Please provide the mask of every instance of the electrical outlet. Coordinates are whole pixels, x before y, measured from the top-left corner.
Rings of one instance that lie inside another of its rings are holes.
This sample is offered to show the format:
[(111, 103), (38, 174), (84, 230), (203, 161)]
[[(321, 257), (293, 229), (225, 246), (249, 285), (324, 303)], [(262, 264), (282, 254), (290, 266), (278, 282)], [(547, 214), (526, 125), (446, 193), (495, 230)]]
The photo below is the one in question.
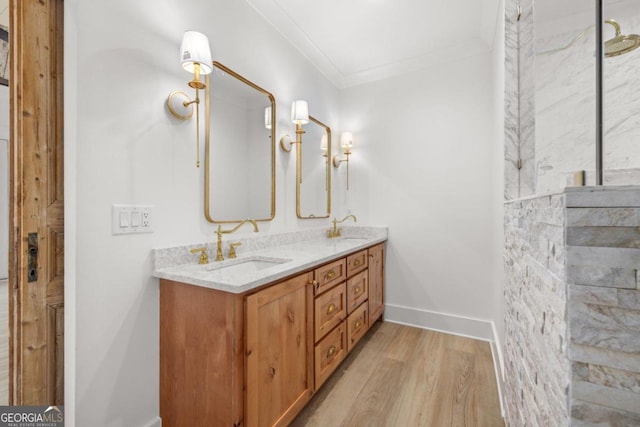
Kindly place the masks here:
[(112, 235), (119, 235), (126, 234), (149, 233), (154, 232), (153, 211), (154, 207), (149, 205), (128, 205), (114, 204), (112, 207)]
[(142, 210), (142, 227), (151, 227), (152, 222), (151, 219), (151, 208), (147, 207)]

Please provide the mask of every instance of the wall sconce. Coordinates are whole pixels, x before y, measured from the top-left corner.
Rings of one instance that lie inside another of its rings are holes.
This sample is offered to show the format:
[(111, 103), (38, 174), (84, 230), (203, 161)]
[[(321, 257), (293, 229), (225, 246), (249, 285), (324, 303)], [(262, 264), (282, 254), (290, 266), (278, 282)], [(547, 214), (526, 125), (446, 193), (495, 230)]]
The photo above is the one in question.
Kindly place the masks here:
[(333, 167), (338, 168), (342, 162), (346, 162), (347, 171), (346, 175), (347, 179), (346, 186), (349, 191), (349, 156), (352, 154), (351, 149), (353, 146), (353, 136), (351, 132), (346, 131), (341, 134), (341, 146), (343, 150), (346, 157), (345, 159), (339, 159), (337, 155), (332, 158)]
[(195, 99), (191, 100), (187, 94), (181, 91), (174, 91), (170, 93), (167, 102), (167, 107), (173, 116), (181, 120), (187, 120), (191, 118), (193, 114), (193, 104), (196, 104), (196, 128), (197, 156), (196, 166), (200, 167), (200, 146), (199, 117), (199, 90), (203, 89), (207, 86), (201, 81), (200, 76), (210, 74), (213, 69), (211, 53), (207, 36), (201, 33), (194, 31), (186, 31), (183, 36), (181, 46), (180, 57), (182, 68), (188, 72), (193, 74), (193, 78), (188, 84), (191, 88), (195, 89)]
[(293, 144), (302, 144), (302, 134), (305, 133), (302, 127), (302, 125), (309, 123), (308, 105), (306, 101), (302, 100), (297, 100), (292, 103), (291, 114), (291, 119), (292, 123), (296, 124), (296, 141), (292, 141), (288, 134), (284, 135), (280, 140), (281, 149), (286, 152), (291, 152)]

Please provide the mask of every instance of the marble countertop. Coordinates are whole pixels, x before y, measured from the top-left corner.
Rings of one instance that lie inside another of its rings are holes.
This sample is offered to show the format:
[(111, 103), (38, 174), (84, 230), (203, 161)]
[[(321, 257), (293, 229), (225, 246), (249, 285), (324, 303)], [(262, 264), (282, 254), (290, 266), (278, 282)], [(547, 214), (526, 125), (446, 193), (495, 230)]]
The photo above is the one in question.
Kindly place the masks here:
[[(264, 285), (309, 269), (387, 240), (387, 229), (383, 227), (352, 227), (352, 233), (345, 232), (341, 238), (330, 239), (321, 237), (309, 240), (303, 239), (296, 242), (278, 245), (277, 236), (270, 236), (275, 245), (245, 252), (238, 248), (238, 258), (215, 262), (215, 249), (210, 247), (209, 254), (211, 262), (203, 265), (195, 263), (184, 264), (178, 262), (174, 266), (164, 260), (160, 262), (156, 261), (156, 267), (153, 273), (155, 277), (238, 294), (246, 292)], [(185, 247), (154, 250), (154, 258), (161, 259), (164, 252), (170, 251), (184, 253), (188, 253), (191, 246)], [(252, 265), (260, 265), (259, 270), (250, 271)], [(288, 241), (291, 241), (291, 233), (287, 233)], [(310, 233), (306, 232), (304, 237), (308, 238)]]

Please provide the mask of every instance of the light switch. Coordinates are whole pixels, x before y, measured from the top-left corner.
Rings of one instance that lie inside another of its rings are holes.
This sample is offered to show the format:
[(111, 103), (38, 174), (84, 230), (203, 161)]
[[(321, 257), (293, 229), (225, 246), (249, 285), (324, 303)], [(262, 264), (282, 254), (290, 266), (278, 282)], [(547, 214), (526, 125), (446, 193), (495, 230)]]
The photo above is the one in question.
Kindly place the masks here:
[(137, 211), (133, 211), (132, 213), (131, 211), (131, 226), (134, 227), (140, 227), (141, 225), (141, 212)]
[(129, 212), (120, 212), (119, 217), (119, 222), (120, 228), (125, 228), (129, 227)]
[(128, 205), (114, 204), (112, 207), (112, 235), (145, 233), (152, 233), (154, 230), (154, 218), (153, 211), (154, 207), (149, 205)]

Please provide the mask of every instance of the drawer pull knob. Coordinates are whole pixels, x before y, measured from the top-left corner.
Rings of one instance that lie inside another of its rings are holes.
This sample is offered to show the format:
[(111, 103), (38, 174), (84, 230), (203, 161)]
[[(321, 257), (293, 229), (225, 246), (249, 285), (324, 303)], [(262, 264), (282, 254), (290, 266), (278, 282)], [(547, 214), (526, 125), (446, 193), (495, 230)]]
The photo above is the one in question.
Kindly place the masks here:
[(327, 314), (330, 315), (332, 314), (336, 311), (336, 307), (334, 303), (330, 304), (327, 310)]
[(354, 291), (355, 296), (356, 295), (360, 294), (361, 290), (361, 288), (360, 287), (356, 287)]
[(313, 280), (309, 282), (308, 283), (316, 288), (316, 290), (319, 289), (319, 285), (320, 285), (318, 281), (317, 280)]
[(358, 330), (359, 329), (361, 325), (361, 321), (359, 320), (355, 322), (354, 326), (354, 330)]
[(355, 267), (357, 267), (361, 265), (361, 261), (358, 257), (358, 259), (355, 259), (353, 265)]
[(331, 358), (332, 357), (336, 354), (337, 349), (335, 345), (332, 345), (328, 350), (326, 355), (327, 359)]
[(325, 274), (325, 278), (326, 280), (330, 280), (334, 278), (336, 275), (335, 271), (333, 270), (331, 270)]

